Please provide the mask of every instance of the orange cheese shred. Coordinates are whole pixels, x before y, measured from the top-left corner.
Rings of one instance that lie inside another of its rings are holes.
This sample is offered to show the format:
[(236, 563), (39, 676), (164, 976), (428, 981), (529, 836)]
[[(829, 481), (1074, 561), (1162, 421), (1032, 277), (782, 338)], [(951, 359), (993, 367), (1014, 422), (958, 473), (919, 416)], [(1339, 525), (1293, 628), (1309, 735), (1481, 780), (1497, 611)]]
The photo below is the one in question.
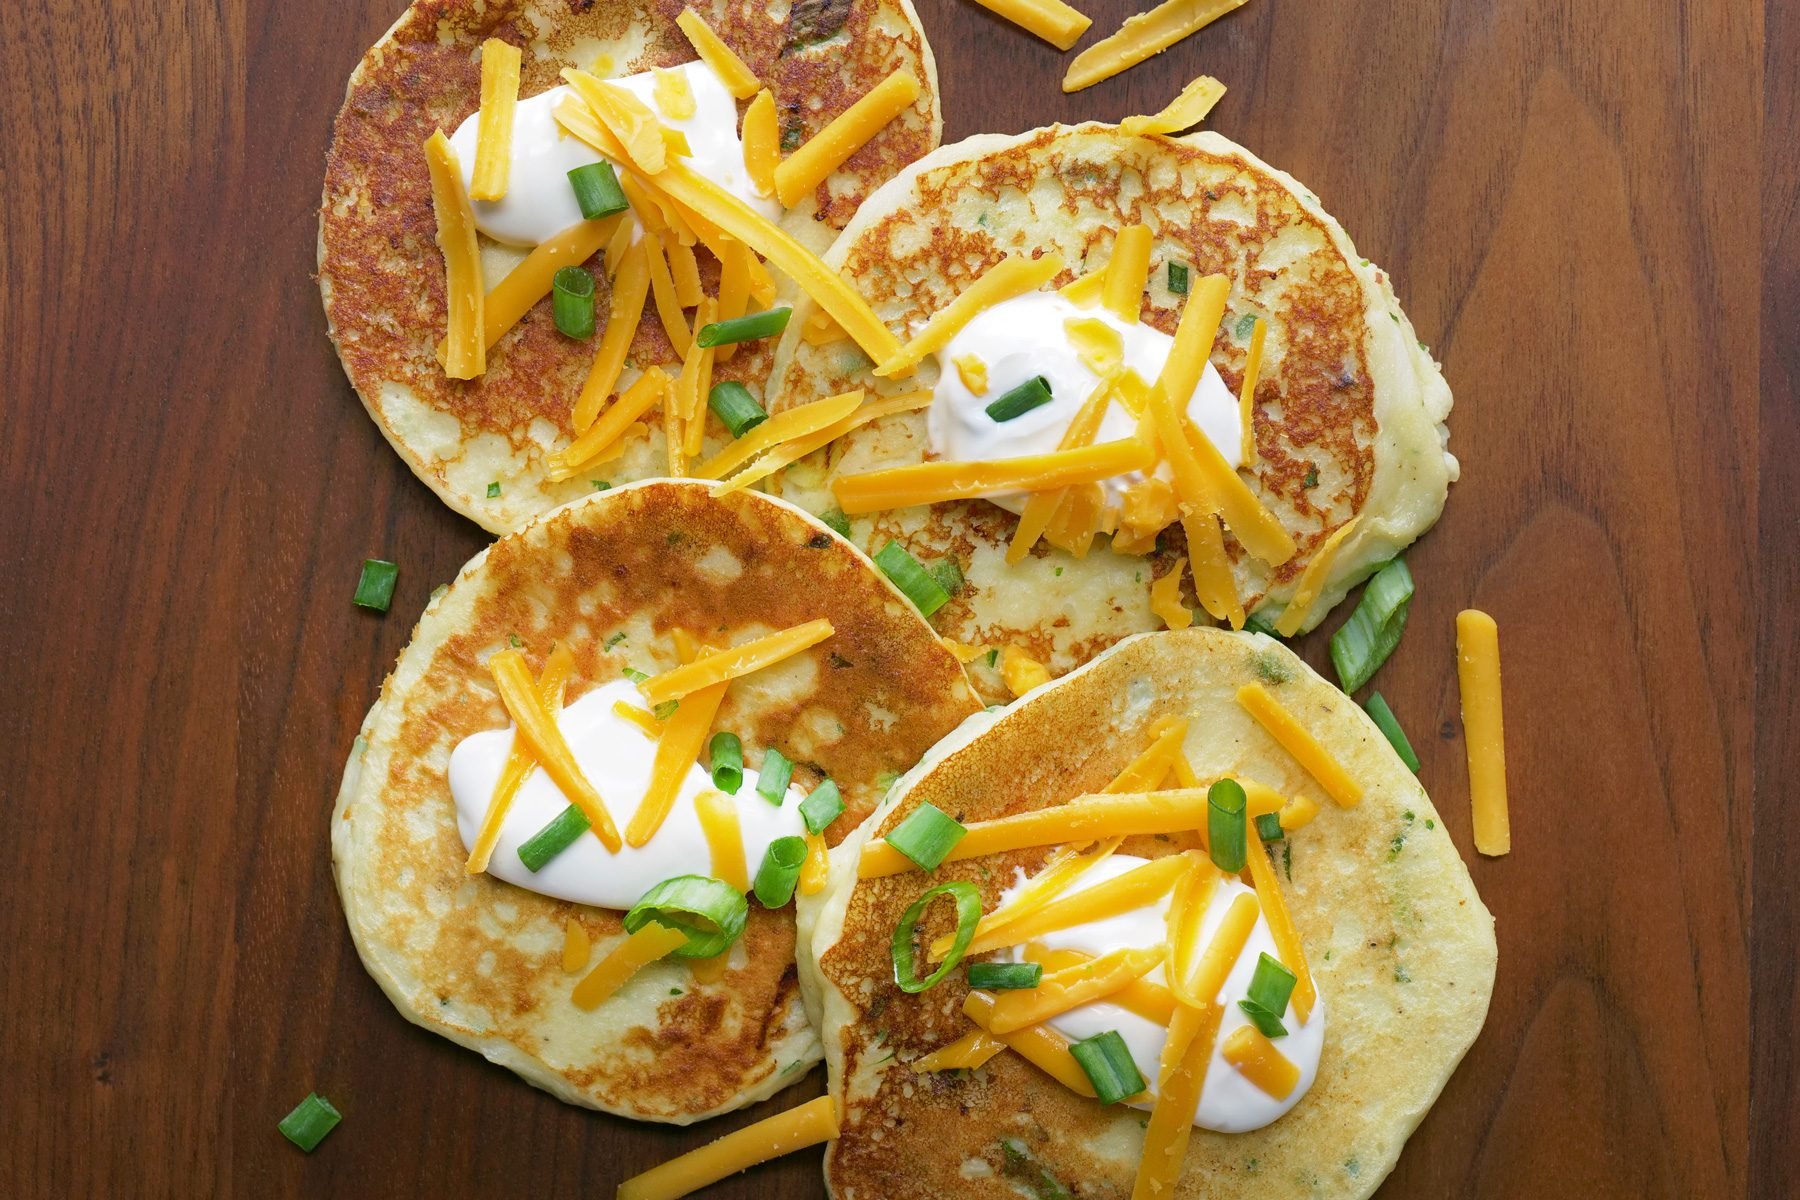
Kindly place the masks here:
[(730, 649), (711, 652), (645, 681), (640, 689), (653, 705), (682, 698), (696, 691), (759, 671), (830, 638), (836, 630), (828, 619), (817, 618), (750, 641)]
[(776, 194), (782, 205), (791, 208), (813, 191), (846, 160), (918, 99), (921, 89), (919, 79), (909, 71), (900, 68), (870, 90), (778, 165), (775, 171)]
[[(1142, 298), (1146, 283), (1153, 239), (1149, 228), (1142, 224), (1133, 224), (1120, 230), (1116, 237), (1106, 269), (1102, 286), (1102, 304), (1127, 324), (1136, 324), (1140, 319)], [(1191, 387), (1187, 393), (1175, 393), (1181, 395), (1191, 394)]]
[(864, 404), (848, 416), (811, 434), (796, 437), (769, 450), (751, 464), (714, 488), (711, 494), (718, 496), (740, 489), (796, 462), (857, 428), (883, 417), (926, 408), (932, 403), (935, 394), (927, 389)]
[(1308, 1022), (1317, 994), (1297, 929), (1288, 910), (1277, 879), (1264, 851), (1260, 837), (1252, 820), (1247, 822), (1249, 843), (1246, 858), (1258, 900), (1281, 961), (1296, 977), (1296, 983), (1290, 998), (1290, 1002), (1301, 1024)]
[(746, 170), (756, 191), (765, 196), (774, 196), (776, 187), (776, 170), (780, 163), (778, 113), (771, 93), (763, 88), (748, 107), (743, 120), (742, 137)]
[(1054, 253), (1046, 253), (1036, 258), (1014, 253), (986, 270), (945, 307), (932, 315), (918, 333), (893, 355), (878, 364), (874, 370), (877, 376), (890, 377), (908, 374), (929, 355), (942, 350), (973, 318), (994, 305), (1039, 289), (1062, 269), (1062, 259)]
[(1353, 516), (1334, 531), (1311, 556), (1296, 583), (1293, 594), (1282, 614), (1275, 622), (1276, 631), (1285, 637), (1292, 637), (1304, 626), (1330, 573), (1331, 567), (1344, 542), (1353, 534), (1360, 521), (1360, 513)]
[[(479, 874), (486, 870), (517, 791), (529, 777), (538, 764), (525, 739), (516, 736), (465, 865), (466, 874)], [(561, 709), (564, 687), (574, 667), (573, 656), (560, 641), (552, 650), (536, 685), (539, 702), (553, 715)]]
[(477, 235), (472, 208), (454, 149), (440, 128), (425, 142), (438, 244), (444, 258), (447, 319), (445, 370), (450, 379), (472, 379), (485, 373), (484, 311), (485, 297)]
[(989, 1032), (1000, 1036), (1047, 1020), (1085, 1004), (1113, 995), (1160, 965), (1166, 956), (1164, 946), (1144, 948), (1126, 946), (1055, 972), (1045, 974), (1037, 987), (1007, 991), (998, 996), (990, 1017)]
[(653, 762), (652, 777), (643, 799), (628, 825), (625, 835), (626, 844), (641, 848), (656, 834), (672, 807), (686, 773), (696, 763), (729, 683), (721, 682), (686, 695), (666, 722)]
[(720, 792), (707, 790), (696, 797), (695, 807), (710, 854), (712, 876), (723, 881), (740, 892), (747, 892), (750, 886), (738, 813), (733, 798)]
[[(1092, 1098), (1095, 1093), (1085, 1073), (1070, 1053), (1068, 1040), (1042, 1024), (1033, 1026), (997, 1037), (1009, 1047), (1075, 1093)], [(964, 997), (963, 1012), (985, 1032), (996, 1002), (994, 995), (984, 991), (971, 991)]]
[(684, 9), (675, 22), (689, 40), (699, 58), (716, 73), (735, 99), (744, 100), (756, 94), (760, 86), (757, 77), (735, 52), (730, 48), (692, 7)]
[(910, 1065), (913, 1072), (920, 1073), (947, 1070), (977, 1068), (1007, 1048), (1006, 1043), (983, 1030), (978, 1029), (961, 1038), (913, 1061)]
[(1150, 610), (1170, 629), (1185, 629), (1193, 623), (1193, 613), (1181, 602), (1180, 593), (1181, 576), (1187, 565), (1186, 556), (1178, 556), (1168, 572), (1154, 580), (1151, 586)]
[(1090, 18), (1061, 0), (977, 0), (982, 6), (1064, 51), (1069, 50), (1092, 23)]
[(516, 726), (517, 734), (527, 741), (541, 766), (562, 792), (588, 819), (593, 832), (609, 852), (617, 853), (621, 845), (618, 831), (597, 791), (585, 777), (551, 713), (539, 702), (522, 654), (510, 649), (494, 653), (488, 663), (501, 699)]
[[(624, 223), (621, 213), (591, 221), (583, 221), (560, 232), (536, 247), (485, 295), (483, 307), (483, 336), (485, 347), (490, 349), (540, 301), (551, 293), (555, 273), (564, 267), (581, 265), (601, 249)], [(447, 339), (439, 342), (436, 352), (440, 366), (447, 363)]]
[(1159, 53), (1242, 5), (1247, 0), (1165, 0), (1153, 9), (1128, 17), (1115, 33), (1091, 45), (1071, 62), (1065, 73), (1061, 89), (1066, 93), (1082, 90), (1113, 76)]
[(1300, 1068), (1280, 1052), (1269, 1039), (1253, 1025), (1243, 1025), (1227, 1037), (1220, 1048), (1221, 1055), (1247, 1079), (1268, 1095), (1278, 1100), (1285, 1100), (1299, 1083)]
[(571, 414), (571, 422), (578, 437), (588, 431), (601, 407), (616, 385), (641, 319), (650, 284), (646, 245), (640, 242), (626, 251), (612, 285), (606, 325), (593, 361)]
[[(1168, 894), (1192, 864), (1191, 855), (1184, 853), (1158, 858), (1122, 874), (1044, 904), (1034, 912), (1025, 913), (987, 933), (977, 932), (966, 953), (974, 957), (1090, 921), (1102, 920), (1152, 904)], [(1163, 951), (1157, 950), (1159, 961)]]
[(805, 836), (807, 854), (802, 866), (797, 890), (803, 895), (813, 895), (823, 890), (829, 876), (829, 866), (828, 849), (823, 835), (807, 832)]
[(936, 461), (839, 477), (832, 486), (841, 509), (849, 515), (1019, 491), (1039, 491), (1101, 481), (1116, 475), (1150, 468), (1152, 453), (1140, 438), (1130, 437), (1097, 445), (993, 461)]
[(616, 1200), (675, 1200), (759, 1163), (837, 1138), (840, 1120), (832, 1097), (823, 1096), (721, 1137), (708, 1144), (624, 1181), (617, 1190)]
[(590, 1012), (617, 992), (643, 967), (668, 955), (687, 941), (685, 934), (651, 921), (616, 945), (574, 989), (572, 999), (577, 1008)]
[(548, 458), (549, 477), (553, 481), (561, 481), (572, 477), (585, 465), (598, 459), (622, 437), (628, 427), (666, 397), (671, 381), (660, 368), (652, 367), (620, 395), (613, 405), (568, 446)]
[(477, 148), (469, 194), (472, 200), (495, 201), (505, 198), (509, 182), (512, 137), (519, 87), (522, 56), (519, 48), (498, 38), (487, 38), (481, 48), (479, 112), (477, 124)]
[(562, 967), (566, 974), (578, 974), (585, 968), (591, 956), (591, 939), (584, 925), (577, 918), (569, 917), (565, 925), (565, 939), (562, 954)]
[(1478, 610), (1465, 610), (1457, 616), (1458, 671), (1473, 815), (1475, 849), (1484, 855), (1499, 856), (1510, 851), (1510, 830), (1506, 788), (1500, 666), (1497, 625), (1491, 616)]
[(850, 416), (860, 406), (865, 392), (860, 388), (846, 393), (786, 409), (774, 415), (728, 445), (716, 455), (696, 468), (696, 477), (708, 479), (721, 479), (762, 453), (785, 442), (812, 434)]
[(1351, 808), (1360, 802), (1362, 789), (1341, 765), (1292, 714), (1259, 683), (1253, 682), (1238, 688), (1237, 700), (1261, 726), (1297, 760), (1342, 808)]

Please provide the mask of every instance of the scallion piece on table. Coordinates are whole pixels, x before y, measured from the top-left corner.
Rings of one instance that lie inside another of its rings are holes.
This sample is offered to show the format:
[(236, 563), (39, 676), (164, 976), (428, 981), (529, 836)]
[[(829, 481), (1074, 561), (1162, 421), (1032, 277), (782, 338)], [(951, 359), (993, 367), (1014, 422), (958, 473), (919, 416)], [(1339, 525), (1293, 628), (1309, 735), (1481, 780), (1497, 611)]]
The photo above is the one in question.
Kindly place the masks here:
[(629, 206), (629, 202), (619, 183), (614, 166), (609, 162), (596, 162), (570, 170), (567, 175), (584, 219), (592, 220), (625, 210)]
[(874, 562), (883, 572), (907, 597), (925, 618), (931, 616), (949, 600), (949, 594), (937, 580), (899, 543), (891, 540), (874, 556)]
[(1189, 290), (1189, 269), (1187, 265), (1170, 260), (1167, 265), (1167, 275), (1168, 289), (1171, 293), (1185, 295)]
[(377, 611), (385, 612), (390, 608), (397, 575), (397, 566), (393, 562), (376, 559), (368, 559), (363, 562), (359, 581), (352, 600), (356, 605)]
[(800, 806), (800, 812), (808, 832), (819, 835), (846, 809), (836, 782), (827, 778), (804, 799)]
[(807, 854), (806, 840), (797, 836), (784, 836), (771, 842), (755, 875), (752, 890), (763, 907), (774, 909), (786, 905), (793, 895)]
[(1364, 706), (1371, 718), (1382, 732), (1398, 755), (1411, 771), (1418, 773), (1421, 763), (1392, 710), (1380, 693), (1371, 693)]
[(1009, 421), (1051, 401), (1052, 395), (1048, 379), (1040, 375), (1032, 378), (1008, 391), (986, 406), (985, 410), (988, 416), (996, 422)]
[(697, 344), (702, 348), (739, 343), (774, 336), (784, 331), (791, 315), (791, 307), (781, 307), (728, 320), (710, 323), (702, 327), (696, 339)]
[[(938, 884), (922, 893), (903, 914), (893, 933), (890, 947), (896, 985), (908, 993), (923, 992), (941, 981), (961, 960), (972, 940), (981, 915), (980, 895), (973, 884), (958, 880)], [(914, 937), (917, 926), (932, 901), (940, 896), (949, 896), (956, 906), (957, 926), (952, 948), (934, 972), (922, 979), (917, 976), (915, 966), (918, 953)]]
[(1255, 818), (1256, 829), (1260, 840), (1266, 842), (1283, 840), (1286, 834), (1281, 825), (1278, 813), (1264, 813)]
[(935, 870), (967, 832), (964, 826), (927, 801), (921, 804), (885, 836), (884, 840), (924, 871)]
[(1040, 963), (979, 962), (970, 964), (967, 970), (967, 983), (972, 988), (991, 990), (1023, 989), (1037, 987), (1042, 980), (1043, 969)]
[(553, 317), (557, 329), (569, 338), (582, 339), (590, 338), (595, 330), (594, 277), (583, 267), (570, 266), (558, 269), (553, 276)]
[(778, 807), (782, 804), (792, 779), (793, 765), (779, 750), (771, 746), (766, 749), (761, 765), (758, 769), (757, 793)]
[(708, 397), (708, 405), (735, 440), (768, 419), (767, 413), (743, 384), (735, 381), (723, 381), (711, 386)]
[(1358, 604), (1348, 620), (1333, 635), (1330, 642), (1330, 655), (1344, 691), (1353, 692), (1365, 684), (1395, 649), (1402, 635), (1414, 589), (1413, 580), (1403, 558), (1394, 558), (1373, 574), (1366, 585)]
[(535, 873), (570, 846), (591, 827), (589, 820), (579, 807), (572, 804), (520, 846), (517, 852), (520, 860), (531, 872)]
[(1115, 1030), (1108, 1030), (1100, 1034), (1070, 1044), (1069, 1051), (1088, 1078), (1101, 1102), (1110, 1105), (1137, 1095), (1145, 1090), (1146, 1085), (1121, 1035)]
[(1243, 788), (1234, 780), (1226, 778), (1212, 784), (1208, 792), (1208, 842), (1211, 861), (1223, 871), (1233, 873), (1243, 870), (1246, 864), (1246, 816), (1247, 796)]
[(329, 1101), (316, 1093), (311, 1093), (278, 1124), (279, 1131), (303, 1151), (311, 1153), (323, 1139), (341, 1121), (341, 1115)]
[(1262, 953), (1244, 999), (1239, 1001), (1239, 1006), (1266, 1037), (1286, 1037), (1287, 1031), (1281, 1019), (1286, 1010), (1297, 978), (1284, 964), (1266, 953)]
[(727, 794), (735, 795), (741, 786), (743, 779), (741, 741), (736, 734), (722, 731), (713, 735), (709, 750), (710, 772), (714, 787)]
[(672, 952), (680, 958), (709, 958), (725, 951), (742, 934), (747, 920), (748, 906), (744, 895), (723, 880), (699, 875), (683, 875), (666, 879), (652, 887), (625, 916), (624, 926), (627, 933), (634, 933), (652, 920), (686, 934), (689, 941)]

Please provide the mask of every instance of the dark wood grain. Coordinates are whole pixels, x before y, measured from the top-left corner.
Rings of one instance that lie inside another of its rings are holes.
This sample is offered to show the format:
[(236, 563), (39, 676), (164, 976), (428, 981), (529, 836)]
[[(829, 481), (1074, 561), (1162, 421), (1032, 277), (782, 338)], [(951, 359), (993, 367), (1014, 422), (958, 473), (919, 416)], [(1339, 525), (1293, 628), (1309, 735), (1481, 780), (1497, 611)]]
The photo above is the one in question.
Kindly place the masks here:
[[(1499, 926), (1501, 969), (1486, 1030), (1405, 1153), (1383, 1196), (1704, 1197), (1786, 1193), (1796, 1138), (1796, 810), (1783, 794), (1799, 766), (1796, 380), (1800, 379), (1794, 87), (1800, 20), (1745, 3), (1260, 0), (1156, 61), (1073, 98), (1057, 90), (1062, 57), (962, 0), (921, 0), (944, 83), (947, 138), (1154, 109), (1202, 70), (1232, 87), (1211, 124), (1303, 179), (1385, 267), (1457, 391), (1452, 440), (1466, 467), (1443, 520), (1410, 557), (1420, 588), (1405, 644), (1379, 682), (1421, 747), (1424, 777), (1460, 846), (1470, 846), (1452, 653), (1454, 612), (1475, 603), (1498, 616), (1505, 655), (1515, 854), (1470, 866)], [(360, 968), (337, 909), (325, 848), (329, 803), (355, 728), (428, 593), (486, 541), (412, 479), (358, 407), (327, 344), (311, 273), (323, 149), (348, 70), (397, 13), (397, 4), (38, 1), (10, 7), (0, 35), (10, 66), (0, 112), (0, 485), (1, 691), (11, 727), (0, 754), (0, 830), (11, 859), (0, 881), (0, 1196), (608, 1195), (617, 1179), (749, 1118), (688, 1131), (638, 1127), (566, 1107), (400, 1018)], [(347, 1120), (314, 1157), (293, 1151), (273, 1125), (313, 1087), (338, 1102)], [(816, 1156), (801, 1155), (709, 1193), (750, 1198), (818, 1195)], [(402, 564), (393, 614), (382, 619), (348, 604), (359, 561), (373, 554)], [(1101, 29), (1117, 23), (1131, 0), (1087, 0)], [(764, 1106), (770, 1112), (817, 1088), (808, 1080)]]

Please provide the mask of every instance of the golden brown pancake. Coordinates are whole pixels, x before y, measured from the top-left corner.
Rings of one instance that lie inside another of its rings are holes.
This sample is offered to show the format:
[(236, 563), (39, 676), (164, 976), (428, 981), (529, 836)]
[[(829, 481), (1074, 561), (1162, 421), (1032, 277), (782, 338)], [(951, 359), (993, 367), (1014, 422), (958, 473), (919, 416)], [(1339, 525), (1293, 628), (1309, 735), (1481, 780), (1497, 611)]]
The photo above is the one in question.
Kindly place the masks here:
[(960, 667), (900, 594), (853, 547), (791, 506), (749, 491), (714, 500), (703, 483), (652, 481), (579, 501), (538, 518), (477, 556), (430, 605), (366, 720), (349, 761), (332, 822), (333, 862), (347, 919), (366, 967), (408, 1019), (484, 1054), (565, 1100), (643, 1119), (687, 1123), (768, 1096), (819, 1057), (818, 1041), (803, 1015), (795, 977), (793, 913), (752, 906), (748, 928), (722, 980), (698, 984), (680, 959), (653, 964), (593, 1013), (574, 1008), (560, 958), (566, 920), (579, 919), (594, 940), (594, 963), (622, 936), (620, 913), (550, 899), (483, 875), (467, 876), (447, 774), (450, 752), (464, 736), (509, 724), (484, 663), (493, 652), (516, 644), (537, 670), (559, 640), (577, 660), (567, 698), (619, 677), (628, 664), (650, 672), (675, 665), (670, 637), (677, 628), (729, 644), (824, 615), (837, 632), (814, 649), (732, 684), (715, 726), (740, 734), (753, 766), (764, 746), (781, 747), (809, 788), (827, 773), (839, 784), (849, 811), (827, 833), (839, 837), (876, 806), (887, 785), (979, 706)]
[[(1215, 133), (1179, 138), (1125, 136), (1111, 125), (1090, 124), (966, 139), (915, 163), (870, 199), (827, 257), (904, 339), (1008, 253), (1057, 252), (1066, 264), (1052, 287), (1105, 265), (1119, 229), (1137, 222), (1151, 227), (1154, 243), (1143, 321), (1172, 334), (1185, 298), (1169, 291), (1167, 264), (1186, 264), (1191, 280), (1219, 271), (1233, 284), (1212, 361), (1235, 394), (1242, 381), (1253, 318), (1270, 322), (1254, 415), (1258, 463), (1243, 476), (1298, 544), (1294, 557), (1273, 571), (1225, 535), (1239, 595), (1247, 607), (1279, 612), (1313, 553), (1336, 528), (1360, 514), (1304, 627), (1311, 628), (1356, 583), (1428, 528), (1440, 512), (1457, 464), (1444, 450), (1451, 394), (1399, 305), (1387, 274), (1360, 256), (1348, 236), (1300, 183)], [(1179, 525), (1165, 531), (1160, 549), (1146, 558), (1113, 553), (1104, 539), (1081, 561), (1041, 542), (1028, 559), (1010, 568), (1002, 558), (1017, 518), (984, 500), (893, 510), (853, 521), (852, 539), (871, 549), (898, 538), (923, 560), (955, 558), (969, 583), (933, 620), (945, 635), (976, 645), (1016, 644), (1061, 673), (1129, 634), (1162, 627), (1149, 608), (1149, 587), (1186, 549)], [(781, 494), (816, 512), (832, 509), (831, 481), (848, 474), (921, 461), (930, 454), (923, 412), (874, 422), (786, 473)], [(872, 380), (851, 342), (812, 347), (798, 333), (803, 303), (780, 349), (770, 390), (782, 407)], [(938, 374), (930, 358), (912, 379), (875, 382), (886, 393), (932, 385)], [(979, 663), (972, 674), (985, 693), (1000, 693), (998, 677)]]
[[(596, 338), (577, 342), (556, 331), (547, 298), (489, 351), (487, 373), (475, 381), (448, 380), (434, 355), (446, 325), (444, 275), (422, 146), (435, 128), (450, 132), (479, 107), (479, 44), (494, 36), (525, 47), (519, 95), (529, 97), (556, 85), (565, 66), (621, 75), (692, 61), (696, 55), (675, 22), (684, 0), (593, 3), (589, 0), (417, 0), (355, 69), (334, 127), (321, 209), (319, 276), (331, 333), (351, 382), (384, 433), (416, 473), (452, 507), (494, 532), (505, 532), (537, 513), (592, 489), (588, 475), (554, 484), (545, 477), (544, 457), (573, 437), (568, 418), (604, 327), (610, 291), (602, 271), (596, 283)], [(923, 85), (920, 98), (782, 220), (787, 231), (822, 252), (871, 191), (938, 143), (941, 130), (934, 62), (909, 0), (804, 0), (779, 9), (713, 2), (693, 5), (773, 93), (787, 145), (799, 145), (895, 69), (910, 69)], [(659, 428), (594, 475), (615, 483), (667, 473)], [(643, 366), (677, 361), (651, 304), (635, 335), (624, 384)], [(773, 348), (763, 342), (746, 347), (715, 373), (761, 391)], [(483, 238), (484, 275), (490, 288), (524, 253)], [(703, 287), (716, 294), (718, 264), (700, 249)]]
[[(1227, 1135), (1195, 1129), (1177, 1195), (1192, 1200), (1366, 1197), (1376, 1189), (1484, 1022), (1497, 961), (1493, 925), (1427, 795), (1364, 712), (1273, 639), (1204, 628), (1137, 637), (991, 718), (976, 718), (941, 744), (896, 787), (889, 803), (833, 852), (831, 884), (801, 910), (802, 936), (812, 948), (803, 979), (820, 1020), (832, 1090), (843, 1103), (842, 1137), (827, 1151), (826, 1180), (838, 1200), (915, 1200), (1055, 1194), (1046, 1178), (1081, 1196), (1129, 1197), (1143, 1138), (1144, 1112), (1082, 1098), (1008, 1051), (976, 1070), (915, 1074), (908, 1063), (972, 1030), (960, 1007), (967, 990), (959, 969), (930, 991), (908, 996), (894, 985), (889, 938), (903, 912), (931, 883), (968, 879), (989, 911), (1019, 870), (1039, 871), (1054, 847), (949, 863), (929, 875), (917, 872), (859, 881), (854, 868), (862, 846), (890, 830), (925, 799), (965, 823), (1048, 807), (1102, 787), (1148, 743), (1150, 726), (1166, 715), (1189, 719), (1185, 751), (1202, 781), (1233, 774), (1318, 801), (1319, 816), (1276, 845), (1274, 867), (1329, 1016), (1318, 1077), (1291, 1112), (1258, 1131)], [(1359, 806), (1341, 810), (1234, 700), (1239, 685), (1258, 680), (1315, 735), (1365, 789)], [(1186, 848), (1180, 839), (1129, 839), (1120, 851), (1154, 858)], [(925, 938), (949, 932), (948, 906), (939, 904), (920, 926)]]

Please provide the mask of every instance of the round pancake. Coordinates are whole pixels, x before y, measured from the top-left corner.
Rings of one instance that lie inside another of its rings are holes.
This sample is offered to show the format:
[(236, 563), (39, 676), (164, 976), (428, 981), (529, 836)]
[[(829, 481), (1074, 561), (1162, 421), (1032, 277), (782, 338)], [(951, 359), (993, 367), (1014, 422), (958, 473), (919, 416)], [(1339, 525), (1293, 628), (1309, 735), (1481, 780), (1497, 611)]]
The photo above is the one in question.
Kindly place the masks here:
[(575, 1009), (560, 958), (566, 920), (579, 919), (594, 940), (594, 963), (622, 936), (621, 913), (546, 898), (485, 875), (467, 876), (447, 774), (450, 752), (463, 737), (509, 724), (484, 662), (496, 650), (520, 644), (535, 673), (558, 639), (575, 654), (569, 700), (633, 667), (652, 672), (674, 665), (670, 641), (676, 627), (732, 643), (824, 615), (837, 632), (818, 647), (732, 683), (717, 724), (740, 734), (754, 766), (762, 746), (780, 746), (808, 788), (827, 772), (838, 782), (850, 813), (831, 827), (840, 836), (873, 808), (894, 778), (978, 706), (960, 667), (904, 599), (853, 547), (791, 506), (750, 492), (715, 501), (702, 484), (655, 480), (573, 503), (529, 523), (473, 559), (427, 609), (363, 725), (337, 800), (331, 834), (336, 880), (352, 934), (367, 969), (408, 1019), (472, 1048), (567, 1101), (647, 1120), (688, 1123), (771, 1095), (819, 1056), (818, 1043), (802, 1012), (795, 978), (793, 913), (752, 906), (747, 931), (720, 981), (701, 984), (680, 961), (654, 963), (592, 1013)]
[[(449, 380), (435, 360), (435, 347), (446, 326), (444, 276), (422, 145), (436, 127), (449, 133), (479, 105), (478, 47), (490, 35), (525, 47), (519, 94), (532, 96), (560, 83), (559, 70), (573, 66), (615, 76), (691, 61), (696, 55), (675, 22), (687, 0), (495, 0), (416, 0), (354, 70), (334, 128), (320, 213), (319, 278), (331, 335), (355, 390), (397, 452), (447, 504), (493, 532), (506, 532), (533, 515), (592, 489), (587, 475), (557, 484), (545, 478), (544, 457), (572, 437), (569, 416), (603, 330), (610, 292), (603, 272), (596, 282), (596, 337), (578, 342), (558, 334), (546, 299), (488, 352), (487, 374), (474, 381)], [(910, 0), (808, 0), (779, 7), (714, 0), (693, 5), (773, 93), (789, 140), (808, 138), (896, 68), (910, 69), (922, 83), (921, 97), (781, 221), (786, 230), (821, 253), (874, 188), (937, 145), (942, 131), (934, 62)], [(667, 473), (660, 427), (596, 473), (614, 483)], [(623, 386), (644, 366), (677, 361), (651, 304), (634, 339)], [(749, 345), (715, 372), (760, 391), (773, 350), (766, 343)], [(525, 253), (482, 237), (484, 274), (491, 288)], [(718, 263), (698, 247), (705, 290), (716, 293)]]
[[(973, 718), (900, 782), (888, 804), (833, 852), (831, 883), (801, 911), (802, 935), (813, 950), (803, 980), (819, 1008), (832, 1089), (844, 1105), (843, 1135), (827, 1154), (827, 1182), (840, 1200), (1016, 1196), (1044, 1170), (1084, 1196), (1129, 1196), (1142, 1142), (1144, 1113), (1080, 1098), (1008, 1051), (977, 1070), (915, 1075), (908, 1062), (968, 1032), (961, 970), (928, 992), (909, 997), (893, 985), (889, 938), (903, 910), (932, 882), (961, 877), (977, 885), (988, 910), (1018, 869), (1037, 871), (1053, 847), (949, 864), (927, 878), (918, 872), (858, 882), (854, 865), (863, 844), (887, 831), (925, 799), (969, 822), (1050, 806), (1101, 787), (1147, 744), (1150, 725), (1166, 714), (1190, 718), (1185, 750), (1202, 780), (1235, 773), (1320, 802), (1319, 816), (1280, 845), (1275, 869), (1329, 1015), (1317, 1081), (1289, 1114), (1258, 1131), (1226, 1135), (1195, 1129), (1178, 1195), (1209, 1200), (1364, 1197), (1374, 1191), (1483, 1024), (1497, 964), (1492, 921), (1423, 789), (1360, 708), (1272, 638), (1207, 628), (1137, 637), (995, 716)], [(1319, 738), (1366, 790), (1358, 807), (1340, 810), (1235, 701), (1236, 688), (1258, 679)], [(1179, 839), (1129, 838), (1120, 852), (1155, 857), (1184, 848)], [(931, 937), (951, 928), (941, 904), (924, 922)]]
[[(1274, 572), (1225, 536), (1245, 607), (1282, 608), (1313, 551), (1338, 527), (1359, 513), (1362, 523), (1343, 545), (1306, 626), (1310, 628), (1357, 582), (1428, 528), (1441, 511), (1457, 463), (1445, 450), (1449, 389), (1400, 308), (1386, 273), (1359, 256), (1348, 236), (1302, 185), (1215, 133), (1179, 139), (1126, 136), (1110, 125), (1089, 124), (973, 138), (942, 148), (913, 165), (873, 195), (826, 257), (904, 338), (1006, 254), (1056, 251), (1066, 266), (1055, 287), (1106, 263), (1118, 229), (1141, 222), (1153, 231), (1152, 267), (1142, 320), (1172, 334), (1183, 298), (1168, 291), (1166, 262), (1186, 263), (1192, 279), (1222, 271), (1233, 285), (1212, 361), (1235, 394), (1242, 381), (1253, 314), (1270, 320), (1254, 421), (1260, 460), (1244, 477), (1295, 538), (1299, 552)], [(1060, 673), (1123, 637), (1162, 626), (1149, 609), (1148, 588), (1186, 548), (1178, 525), (1149, 560), (1112, 553), (1103, 538), (1083, 561), (1041, 543), (1029, 559), (1009, 568), (1002, 557), (1017, 518), (984, 500), (894, 510), (854, 521), (852, 538), (871, 548), (898, 537), (921, 558), (950, 555), (959, 561), (969, 586), (933, 619), (940, 632), (972, 644), (1016, 643)], [(786, 474), (782, 494), (817, 512), (834, 507), (829, 482), (840, 475), (920, 461), (929, 451), (923, 412), (875, 422)], [(799, 334), (803, 304), (780, 347), (770, 391), (782, 407), (868, 381), (866, 361), (849, 342), (812, 347)], [(887, 393), (930, 385), (938, 378), (934, 358), (911, 379), (877, 383)], [(978, 669), (978, 686), (998, 683)]]

